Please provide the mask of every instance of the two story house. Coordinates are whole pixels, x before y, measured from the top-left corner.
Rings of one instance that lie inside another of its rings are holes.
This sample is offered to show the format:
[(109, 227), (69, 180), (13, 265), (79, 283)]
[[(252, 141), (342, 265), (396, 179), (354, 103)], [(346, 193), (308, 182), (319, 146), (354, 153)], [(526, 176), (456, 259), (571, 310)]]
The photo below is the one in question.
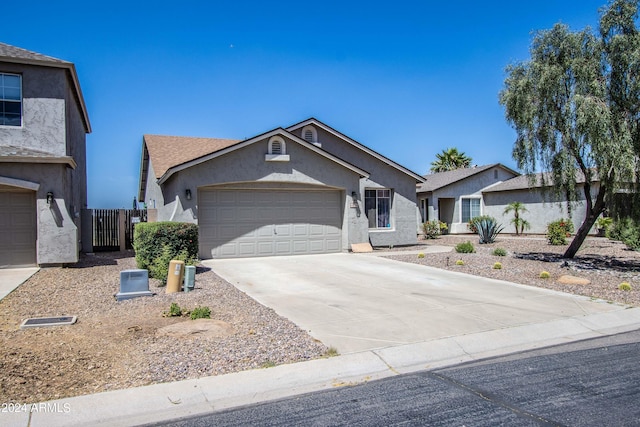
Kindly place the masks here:
[(92, 131), (76, 71), (72, 63), (6, 44), (0, 42), (0, 268), (41, 265), (57, 265), (77, 262), (80, 250), (81, 222), (81, 210), (87, 206), (86, 151), (86, 134)]

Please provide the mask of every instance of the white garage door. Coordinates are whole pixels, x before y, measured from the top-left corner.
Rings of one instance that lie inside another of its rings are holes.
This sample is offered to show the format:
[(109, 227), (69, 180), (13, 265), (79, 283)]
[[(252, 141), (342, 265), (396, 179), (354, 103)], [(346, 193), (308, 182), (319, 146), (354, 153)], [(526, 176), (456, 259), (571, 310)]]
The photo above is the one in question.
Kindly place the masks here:
[(32, 266), (36, 265), (36, 224), (35, 191), (16, 191), (0, 189), (0, 268)]
[(200, 257), (205, 258), (223, 258), (307, 254), (340, 252), (342, 239), (341, 226), (341, 207), (339, 191), (242, 190), (200, 190), (198, 200)]

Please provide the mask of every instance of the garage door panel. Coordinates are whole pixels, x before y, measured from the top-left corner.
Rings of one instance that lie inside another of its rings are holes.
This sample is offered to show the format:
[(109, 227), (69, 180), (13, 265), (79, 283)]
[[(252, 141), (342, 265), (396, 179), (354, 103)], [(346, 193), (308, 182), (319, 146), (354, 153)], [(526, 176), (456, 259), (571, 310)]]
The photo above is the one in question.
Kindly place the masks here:
[[(341, 199), (339, 191), (242, 190), (200, 190), (200, 256), (204, 258), (216, 257), (264, 256), (314, 253), (337, 252), (341, 250)], [(311, 239), (316, 240), (312, 245)]]
[(37, 237), (36, 224), (36, 213), (35, 192), (29, 191), (1, 191), (0, 196), (0, 267), (15, 267), (36, 265), (36, 241)]

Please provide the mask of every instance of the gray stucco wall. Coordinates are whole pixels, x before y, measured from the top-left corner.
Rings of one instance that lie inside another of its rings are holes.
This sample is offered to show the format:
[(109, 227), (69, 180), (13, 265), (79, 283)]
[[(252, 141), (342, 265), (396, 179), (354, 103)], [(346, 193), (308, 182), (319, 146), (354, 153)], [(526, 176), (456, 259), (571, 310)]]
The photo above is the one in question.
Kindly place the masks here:
[[(78, 166), (74, 169), (62, 164), (12, 163), (0, 163), (0, 176), (28, 181), (41, 184), (36, 196), (38, 226), (37, 258), (39, 264), (57, 264), (77, 262), (80, 245), (81, 210), (87, 206), (86, 161), (86, 131), (80, 106), (67, 70), (58, 68), (6, 63), (0, 62), (0, 72), (22, 74), (23, 122), (21, 127), (0, 126), (0, 144), (27, 148), (50, 153), (52, 157), (71, 156)], [(49, 207), (46, 203), (46, 193), (52, 190), (56, 202)]]
[[(373, 246), (407, 245), (416, 243), (417, 239), (416, 226), (416, 180), (408, 175), (356, 147), (333, 134), (317, 126), (318, 142), (322, 144), (322, 149), (370, 173), (370, 178), (361, 181), (358, 191), (360, 208), (364, 209), (364, 189), (388, 188), (393, 190), (392, 211), (392, 229), (368, 229), (369, 240)], [(368, 227), (364, 210), (363, 210), (360, 220)], [(301, 136), (302, 129), (298, 129), (294, 134)]]
[[(429, 218), (433, 219), (438, 218), (447, 223), (450, 233), (465, 233), (469, 232), (467, 224), (461, 221), (461, 199), (467, 197), (482, 197), (481, 190), (493, 184), (505, 181), (516, 176), (500, 167), (494, 167), (465, 179), (429, 193), (418, 193), (418, 199), (429, 198)], [(438, 199), (454, 199), (455, 203), (452, 210), (449, 202), (443, 204), (446, 208), (444, 212), (438, 212)], [(481, 201), (481, 214), (486, 214), (485, 207)]]
[[(521, 214), (522, 218), (529, 222), (531, 228), (524, 233), (545, 234), (548, 223), (564, 218), (569, 218), (568, 208), (566, 200), (560, 203), (550, 194), (544, 195), (540, 189), (526, 190), (484, 193), (485, 213), (494, 217), (503, 224), (505, 233), (515, 233), (515, 229), (512, 223), (513, 213), (503, 214), (505, 208), (510, 202), (518, 201), (526, 205), (527, 212)], [(583, 194), (581, 189), (581, 202), (572, 204), (571, 216), (576, 232), (585, 219), (586, 211)], [(597, 186), (593, 191), (597, 193)]]
[[(39, 185), (36, 195), (37, 225), (37, 243), (36, 247), (38, 264), (51, 264), (74, 263), (78, 261), (79, 245), (79, 233), (64, 196), (67, 186), (66, 165), (17, 163), (0, 163), (0, 178), (7, 178), (25, 181)], [(56, 200), (49, 206), (46, 202), (46, 196), (49, 191), (53, 192)]]
[[(197, 194), (199, 188), (217, 185), (232, 184), (241, 185), (245, 188), (297, 188), (301, 185), (328, 187), (341, 190), (343, 195), (343, 250), (348, 249), (350, 244), (367, 241), (367, 222), (363, 215), (358, 216), (358, 210), (351, 207), (351, 191), (358, 191), (360, 178), (358, 174), (292, 141), (285, 138), (286, 150), (290, 157), (288, 162), (266, 161), (264, 156), (268, 151), (268, 138), (225, 155), (176, 173), (165, 182), (161, 192), (154, 177), (152, 165), (150, 165), (146, 191), (146, 202), (149, 208), (155, 207), (158, 211), (158, 221), (180, 221), (198, 223)], [(192, 200), (185, 200), (186, 189), (191, 189)]]
[(67, 82), (66, 71), (62, 69), (3, 63), (0, 62), (0, 72), (22, 74), (23, 102), (23, 125), (19, 127), (0, 126), (0, 144), (34, 149), (50, 153), (56, 156), (67, 156), (65, 114), (65, 101), (68, 88)]

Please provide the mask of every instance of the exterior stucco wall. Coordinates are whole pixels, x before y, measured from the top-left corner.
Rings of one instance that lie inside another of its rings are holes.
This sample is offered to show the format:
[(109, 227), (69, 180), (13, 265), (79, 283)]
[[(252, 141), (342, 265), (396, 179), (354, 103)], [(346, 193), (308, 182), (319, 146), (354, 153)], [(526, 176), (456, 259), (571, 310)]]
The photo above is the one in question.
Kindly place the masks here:
[[(71, 263), (77, 262), (81, 236), (81, 210), (87, 207), (86, 130), (80, 105), (73, 88), (68, 71), (60, 68), (0, 62), (0, 71), (22, 75), (23, 118), (21, 127), (0, 126), (0, 145), (16, 146), (48, 153), (53, 157), (71, 156), (77, 164), (76, 169), (60, 164), (14, 163), (0, 163), (0, 176), (36, 183), (40, 185), (36, 193), (37, 227), (37, 261), (39, 265)], [(46, 193), (52, 191), (56, 200), (49, 206), (46, 202)]]
[[(318, 137), (318, 142), (322, 145), (322, 149), (368, 172), (370, 177), (361, 181), (357, 191), (361, 213), (360, 221), (367, 229), (368, 224), (364, 207), (364, 194), (365, 189), (388, 188), (393, 190), (393, 195), (391, 217), (392, 225), (391, 229), (368, 229), (368, 239), (360, 240), (364, 242), (369, 241), (374, 246), (408, 245), (416, 243), (417, 239), (416, 226), (416, 180), (375, 157), (368, 154), (333, 134), (319, 127), (315, 127)], [(292, 133), (301, 136), (302, 128)]]
[[(529, 222), (530, 226), (524, 233), (545, 234), (548, 223), (564, 218), (570, 217), (567, 201), (558, 202), (552, 194), (543, 194), (541, 189), (530, 190), (526, 189), (500, 192), (490, 192), (484, 194), (485, 214), (495, 217), (505, 227), (503, 233), (515, 233), (515, 229), (512, 223), (513, 213), (503, 214), (505, 208), (510, 202), (518, 201), (526, 205), (527, 212), (521, 213), (521, 218)], [(581, 202), (572, 204), (571, 211), (571, 218), (576, 232), (585, 219), (586, 207), (581, 191)], [(597, 185), (593, 188), (594, 197), (598, 190)]]
[[(78, 261), (79, 245), (80, 236), (73, 216), (70, 212), (64, 196), (68, 192), (67, 165), (16, 163), (0, 163), (0, 177), (29, 182), (40, 185), (36, 192), (37, 228), (37, 243), (36, 247), (38, 264), (53, 264), (74, 263)], [(55, 199), (51, 205), (47, 205), (46, 200), (47, 192), (53, 192)]]
[[(197, 223), (198, 213), (198, 188), (231, 184), (244, 188), (298, 188), (302, 185), (327, 187), (342, 191), (343, 199), (342, 211), (343, 215), (343, 250), (347, 250), (350, 244), (367, 241), (367, 222), (363, 215), (358, 216), (358, 210), (362, 210), (362, 205), (357, 209), (351, 207), (351, 191), (358, 191), (360, 178), (358, 174), (286, 138), (286, 151), (290, 158), (288, 162), (266, 161), (264, 156), (268, 151), (268, 138), (251, 145), (176, 173), (163, 183), (161, 192), (154, 178), (148, 178), (147, 185), (146, 202), (149, 208), (155, 207), (158, 211), (158, 221), (181, 221)], [(192, 200), (185, 200), (186, 189), (191, 189)], [(149, 166), (150, 177), (153, 177), (153, 167)]]
[[(469, 232), (467, 224), (461, 221), (461, 199), (468, 197), (482, 198), (481, 190), (489, 186), (516, 177), (513, 173), (507, 171), (500, 167), (494, 167), (463, 180), (451, 184), (435, 191), (426, 193), (418, 193), (418, 200), (428, 198), (429, 219), (434, 219), (438, 218), (442, 221), (446, 222), (450, 233), (465, 233)], [(443, 204), (442, 211), (439, 211), (438, 202), (441, 199), (447, 199)], [(481, 215), (486, 214), (484, 204), (481, 200)], [(452, 210), (450, 199), (454, 201)]]
[(22, 127), (0, 126), (0, 144), (29, 148), (46, 152), (58, 156), (67, 156), (67, 143), (65, 119), (65, 102), (68, 90), (68, 84), (65, 70), (53, 68), (4, 63), (0, 62), (0, 72), (22, 74), (23, 104), (23, 122)]

